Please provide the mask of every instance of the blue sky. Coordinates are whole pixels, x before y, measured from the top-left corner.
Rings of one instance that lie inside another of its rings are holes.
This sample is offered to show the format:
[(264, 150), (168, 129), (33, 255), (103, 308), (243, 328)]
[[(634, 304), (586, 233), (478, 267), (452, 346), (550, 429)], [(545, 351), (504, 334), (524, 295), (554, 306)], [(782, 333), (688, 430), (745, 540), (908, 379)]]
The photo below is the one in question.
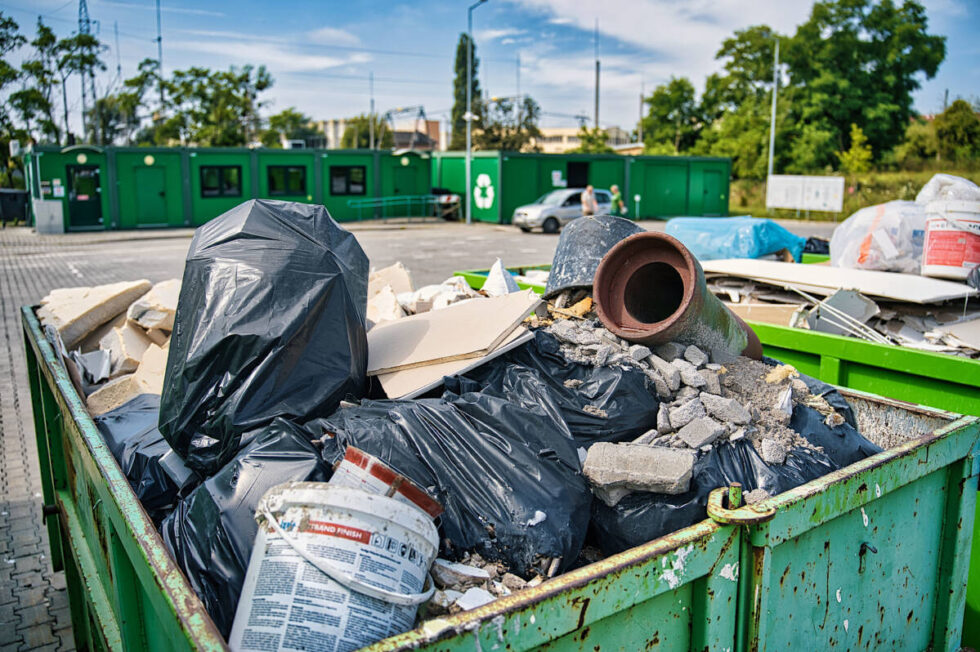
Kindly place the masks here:
[[(455, 44), (466, 23), (467, 1), (398, 1), (296, 2), (163, 0), (163, 57), (165, 71), (197, 65), (216, 68), (264, 62), (277, 81), (266, 97), (269, 113), (293, 106), (318, 119), (345, 117), (369, 110), (368, 73), (373, 71), (376, 108), (380, 113), (395, 107), (423, 105), (430, 118), (447, 120), (450, 107)], [(593, 33), (597, 18), (602, 66), (600, 123), (633, 129), (638, 116), (641, 85), (647, 92), (673, 75), (690, 77), (699, 88), (705, 76), (721, 67), (713, 58), (722, 40), (738, 29), (763, 22), (787, 34), (808, 16), (812, 2), (803, 0), (491, 0), (474, 11), (474, 31), (481, 63), (480, 76), (483, 88), (492, 96), (515, 95), (520, 57), (520, 92), (531, 94), (543, 108), (545, 126), (575, 126), (574, 114), (592, 115), (594, 67)], [(924, 82), (915, 96), (916, 109), (927, 113), (941, 110), (943, 91), (948, 88), (951, 98), (980, 96), (980, 3), (976, 0), (924, 0), (932, 33), (946, 35), (948, 55), (935, 79)], [(153, 0), (89, 0), (90, 17), (98, 22), (100, 38), (111, 48), (105, 57), (110, 69), (98, 84), (111, 84), (116, 67), (114, 24), (118, 24), (122, 77), (132, 76), (140, 59), (156, 56), (156, 17)], [(31, 34), (38, 12), (62, 36), (77, 25), (77, 0), (0, 0), (0, 8)]]

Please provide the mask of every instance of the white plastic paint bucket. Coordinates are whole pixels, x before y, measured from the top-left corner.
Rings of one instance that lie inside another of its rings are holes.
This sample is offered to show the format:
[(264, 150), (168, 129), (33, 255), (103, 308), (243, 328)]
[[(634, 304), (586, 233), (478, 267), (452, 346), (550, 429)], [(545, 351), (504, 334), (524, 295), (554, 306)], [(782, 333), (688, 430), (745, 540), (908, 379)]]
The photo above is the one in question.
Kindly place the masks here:
[(356, 649), (413, 627), (418, 605), (430, 598), (432, 587), (425, 587), (428, 571), (438, 551), (438, 533), (430, 517), (418, 508), (385, 496), (373, 495), (362, 490), (319, 483), (299, 482), (280, 485), (269, 490), (259, 503), (256, 513), (260, 523), (229, 641), (232, 650), (264, 651), (281, 649), (334, 651)]
[(399, 474), (379, 459), (353, 446), (348, 446), (345, 451), (345, 456), (335, 467), (329, 482), (330, 486), (343, 486), (361, 489), (370, 493), (387, 496), (419, 508), (432, 518), (436, 518), (444, 511), (443, 507), (409, 479)]
[(972, 269), (980, 264), (980, 202), (954, 201), (936, 201), (928, 203), (926, 210), (927, 214), (925, 239), (923, 252), (922, 275), (929, 276), (965, 280)]

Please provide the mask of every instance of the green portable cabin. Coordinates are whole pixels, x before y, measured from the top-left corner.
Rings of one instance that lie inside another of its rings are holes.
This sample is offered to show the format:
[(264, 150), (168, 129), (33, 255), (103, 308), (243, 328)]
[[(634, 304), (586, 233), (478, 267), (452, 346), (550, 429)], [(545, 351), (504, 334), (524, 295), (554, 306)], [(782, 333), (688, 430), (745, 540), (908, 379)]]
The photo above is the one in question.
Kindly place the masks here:
[[(386, 200), (429, 195), (431, 188), (431, 172), (426, 153), (367, 150), (293, 150), (222, 148), (100, 147), (86, 145), (67, 147), (34, 146), (25, 153), (28, 187), (33, 201), (59, 201), (65, 231), (199, 226), (251, 197), (324, 204), (336, 220), (370, 219), (379, 213), (375, 206)], [(388, 201), (387, 217), (418, 211), (423, 204)]]
[[(472, 153), (471, 181), (473, 188), (472, 216), (474, 220), (497, 223), (510, 223), (514, 210), (553, 190), (590, 185), (607, 189), (614, 184), (619, 184), (631, 218), (661, 218), (682, 215), (727, 216), (731, 163), (729, 158), (693, 157), (670, 157), (573, 154), (546, 154), (488, 151)], [(439, 152), (432, 155), (432, 184), (465, 196), (465, 152)]]

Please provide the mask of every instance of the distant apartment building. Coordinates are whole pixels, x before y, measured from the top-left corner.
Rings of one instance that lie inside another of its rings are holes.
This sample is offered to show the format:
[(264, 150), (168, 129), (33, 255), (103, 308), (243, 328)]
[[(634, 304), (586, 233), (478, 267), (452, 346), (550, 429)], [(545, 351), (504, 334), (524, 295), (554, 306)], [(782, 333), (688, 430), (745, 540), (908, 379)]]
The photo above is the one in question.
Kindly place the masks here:
[[(413, 122), (411, 126), (416, 129), (395, 129), (394, 134), (395, 149), (413, 149), (427, 151), (442, 149), (442, 143), (439, 120), (425, 120), (418, 123)], [(316, 144), (310, 146), (328, 149), (340, 149), (343, 135), (348, 125), (346, 118), (315, 121), (314, 126), (323, 136), (311, 140), (317, 140)], [(392, 125), (386, 124), (384, 129), (390, 129)], [(380, 139), (380, 133), (375, 136)], [(407, 120), (404, 126), (408, 125)]]
[[(539, 147), (542, 153), (563, 153), (576, 148), (580, 145), (580, 127), (546, 127), (540, 129), (542, 136), (531, 140), (530, 147)], [(630, 133), (620, 128), (613, 126), (605, 129), (608, 136), (607, 144), (613, 148), (630, 143)]]

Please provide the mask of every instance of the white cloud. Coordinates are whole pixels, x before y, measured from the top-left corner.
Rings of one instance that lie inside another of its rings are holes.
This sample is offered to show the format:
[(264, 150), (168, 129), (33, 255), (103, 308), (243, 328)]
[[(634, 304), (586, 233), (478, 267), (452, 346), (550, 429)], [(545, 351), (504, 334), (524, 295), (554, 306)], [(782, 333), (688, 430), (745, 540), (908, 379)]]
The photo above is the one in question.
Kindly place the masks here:
[[(169, 6), (166, 4), (161, 4), (161, 12), (166, 13), (222, 17), (226, 16), (224, 12), (202, 9)], [(134, 9), (156, 11), (155, 4), (140, 4), (127, 2), (123, 2), (118, 0), (97, 0), (93, 3), (93, 9), (102, 6), (118, 7), (128, 9)]]
[(213, 40), (185, 41), (178, 40), (169, 42), (168, 48), (210, 55), (235, 63), (265, 64), (271, 72), (293, 72), (322, 70), (352, 64), (365, 63), (371, 60), (369, 55), (362, 53), (355, 53), (345, 57), (302, 54), (271, 43), (261, 43), (247, 40), (237, 41), (232, 40), (218, 41)]
[(524, 34), (525, 30), (513, 28), (500, 28), (498, 29), (489, 29), (475, 30), (474, 35), (476, 43), (495, 40), (510, 37), (518, 36)]
[(310, 39), (318, 43), (334, 45), (358, 45), (362, 42), (357, 36), (352, 33), (342, 29), (324, 26), (309, 33)]

